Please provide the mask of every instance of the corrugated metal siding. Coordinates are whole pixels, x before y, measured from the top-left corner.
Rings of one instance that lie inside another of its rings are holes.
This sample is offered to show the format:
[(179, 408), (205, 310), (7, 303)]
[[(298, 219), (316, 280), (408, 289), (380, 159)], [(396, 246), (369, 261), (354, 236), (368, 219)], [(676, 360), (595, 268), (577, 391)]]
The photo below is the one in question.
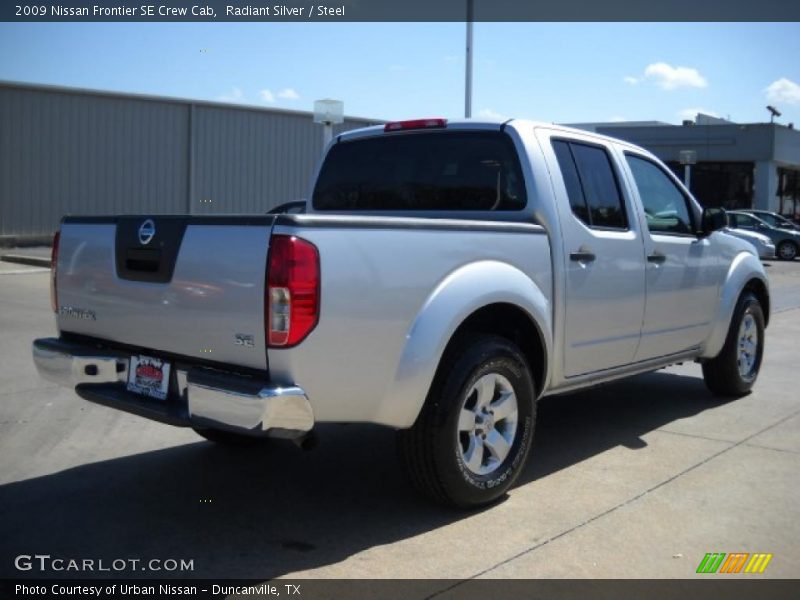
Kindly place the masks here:
[(187, 165), (187, 112), (182, 106), (139, 101), (0, 88), (0, 211), (0, 235), (46, 234), (54, 230), (62, 214), (104, 214), (135, 211), (157, 213), (182, 211), (186, 205)]
[[(262, 213), (281, 203), (304, 198), (307, 194), (311, 177), (322, 150), (322, 128), (308, 116), (236, 109), (225, 107), (196, 106), (193, 117), (193, 140), (195, 161), (193, 167), (193, 187), (191, 209), (192, 214), (219, 213)], [(365, 125), (357, 122), (347, 122), (334, 129), (336, 133)]]
[[(322, 130), (308, 114), (273, 111), (162, 99), (139, 98), (122, 95), (50, 89), (0, 84), (0, 236), (50, 235), (64, 214), (170, 213), (261, 213), (280, 203), (304, 197), (322, 148)], [(334, 129), (336, 133), (369, 124), (367, 120), (350, 120)]]

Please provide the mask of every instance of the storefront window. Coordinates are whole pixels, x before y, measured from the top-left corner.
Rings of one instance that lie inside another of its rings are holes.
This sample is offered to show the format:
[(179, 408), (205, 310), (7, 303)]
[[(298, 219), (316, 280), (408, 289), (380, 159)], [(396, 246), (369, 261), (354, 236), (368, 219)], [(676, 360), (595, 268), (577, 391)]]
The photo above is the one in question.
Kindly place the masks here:
[[(692, 166), (690, 191), (701, 204), (706, 207), (722, 207), (729, 209), (752, 208), (754, 193), (754, 162), (702, 162)], [(684, 181), (684, 166), (677, 162), (672, 161), (667, 164), (680, 179)]]
[(778, 167), (778, 187), (777, 194), (779, 198), (779, 210), (782, 215), (790, 217), (795, 217), (800, 216), (800, 170)]

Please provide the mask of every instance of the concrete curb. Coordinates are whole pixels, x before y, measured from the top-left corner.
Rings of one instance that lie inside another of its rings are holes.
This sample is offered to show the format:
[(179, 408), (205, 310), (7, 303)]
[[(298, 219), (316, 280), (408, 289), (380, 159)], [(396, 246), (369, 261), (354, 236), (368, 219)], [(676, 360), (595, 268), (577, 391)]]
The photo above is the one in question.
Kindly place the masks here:
[(49, 258), (30, 256), (31, 255), (9, 254), (4, 254), (0, 259), (5, 262), (16, 263), (46, 268), (50, 268), (51, 262)]

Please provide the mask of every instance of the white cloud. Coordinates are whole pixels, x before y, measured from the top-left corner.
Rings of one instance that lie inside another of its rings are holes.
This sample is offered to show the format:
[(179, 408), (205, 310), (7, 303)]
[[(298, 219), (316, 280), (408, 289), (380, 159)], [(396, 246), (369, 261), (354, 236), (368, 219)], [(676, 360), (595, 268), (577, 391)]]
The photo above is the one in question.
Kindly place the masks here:
[(625, 122), (629, 120), (624, 117), (620, 116), (612, 116), (607, 120), (610, 122)]
[(719, 117), (719, 115), (715, 112), (704, 108), (697, 107), (693, 108), (688, 108), (678, 111), (678, 116), (683, 120), (695, 120), (696, 116), (700, 113), (710, 116), (715, 117)]
[(764, 90), (768, 101), (776, 103), (796, 104), (800, 104), (800, 84), (785, 78), (780, 78), (772, 83)]
[(507, 120), (508, 117), (493, 110), (489, 108), (484, 108), (477, 113), (477, 117), (480, 118), (490, 120)]
[(705, 88), (708, 84), (706, 79), (694, 68), (679, 66), (675, 67), (663, 62), (649, 64), (644, 71), (644, 75), (646, 79), (654, 81), (656, 85), (665, 90), (672, 90), (683, 87)]
[(238, 103), (242, 103), (246, 101), (245, 96), (243, 90), (235, 86), (229, 93), (220, 95), (217, 99), (224, 102)]
[(622, 79), (626, 84), (633, 85), (637, 85), (640, 81), (640, 79), (636, 77), (630, 76), (626, 76)]
[(452, 63), (458, 61), (459, 57), (452, 55), (448, 55), (443, 58), (444, 62), (448, 63)]
[(259, 91), (259, 96), (262, 101), (270, 103), (274, 102), (275, 98), (272, 92), (268, 89), (263, 89)]
[(300, 98), (299, 94), (292, 88), (286, 88), (278, 92), (277, 96), (280, 98), (290, 100), (296, 100)]

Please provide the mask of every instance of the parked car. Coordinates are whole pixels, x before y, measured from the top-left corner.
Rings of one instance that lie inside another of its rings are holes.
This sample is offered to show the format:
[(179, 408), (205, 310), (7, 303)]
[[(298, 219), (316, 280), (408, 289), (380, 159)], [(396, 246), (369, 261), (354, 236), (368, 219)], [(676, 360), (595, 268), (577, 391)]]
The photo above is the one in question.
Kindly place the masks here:
[(729, 227), (724, 229), (725, 233), (746, 241), (752, 244), (756, 250), (760, 258), (766, 260), (775, 258), (776, 254), (776, 246), (768, 236), (748, 230), (732, 228)]
[(786, 260), (792, 260), (797, 256), (800, 249), (800, 231), (774, 227), (752, 214), (740, 211), (727, 211), (729, 226), (739, 229), (756, 232), (770, 237), (776, 246), (776, 254), (779, 259)]
[(777, 213), (769, 211), (757, 209), (742, 209), (738, 212), (743, 212), (755, 215), (757, 217), (768, 224), (774, 227), (792, 230), (800, 230), (800, 226), (792, 220)]
[[(531, 449), (537, 400), (684, 361), (700, 361), (707, 386), (715, 394), (732, 397), (749, 393), (760, 371), (770, 307), (767, 276), (751, 244), (723, 233), (724, 210), (701, 207), (665, 165), (646, 150), (622, 141), (573, 129), (518, 120), (503, 123), (425, 119), (344, 132), (328, 145), (304, 214), (236, 216), (65, 216), (53, 245), (52, 300), (60, 336), (35, 340), (32, 354), (40, 374), (91, 401), (173, 425), (193, 427), (202, 437), (228, 444), (270, 436), (307, 440), (318, 423), (369, 422), (397, 429), (402, 463), (415, 486), (438, 502), (465, 507), (484, 505), (502, 496), (520, 475)], [(198, 283), (216, 292), (195, 293)]]

